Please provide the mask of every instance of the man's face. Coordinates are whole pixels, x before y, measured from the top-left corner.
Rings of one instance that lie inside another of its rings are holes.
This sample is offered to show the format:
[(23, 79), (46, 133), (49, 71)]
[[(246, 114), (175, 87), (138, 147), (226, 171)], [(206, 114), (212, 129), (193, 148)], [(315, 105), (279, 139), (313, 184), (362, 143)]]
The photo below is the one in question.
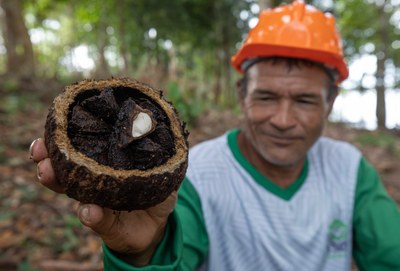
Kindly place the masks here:
[(245, 119), (244, 135), (252, 146), (254, 151), (265, 161), (277, 166), (292, 166), (303, 161), (308, 150), (321, 135), (325, 120), (328, 116), (333, 103), (334, 97), (328, 101), (328, 77), (322, 69), (316, 67), (296, 66), (289, 71), (285, 62), (271, 63), (269, 60), (255, 64), (249, 68), (247, 75), (247, 95), (241, 98), (241, 104)]

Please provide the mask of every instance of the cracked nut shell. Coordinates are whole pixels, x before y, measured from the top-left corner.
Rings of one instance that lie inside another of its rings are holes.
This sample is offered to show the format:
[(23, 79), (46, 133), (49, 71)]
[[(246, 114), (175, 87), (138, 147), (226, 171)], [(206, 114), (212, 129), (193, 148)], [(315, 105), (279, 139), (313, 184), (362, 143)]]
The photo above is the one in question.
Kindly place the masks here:
[[(165, 100), (161, 91), (152, 88), (135, 80), (127, 78), (113, 78), (106, 80), (85, 80), (65, 87), (62, 93), (55, 98), (47, 116), (45, 127), (45, 143), (58, 181), (65, 187), (67, 195), (83, 203), (93, 203), (119, 211), (146, 209), (164, 201), (172, 192), (178, 189), (185, 176), (188, 159), (188, 133), (171, 103)], [(142, 125), (153, 125), (142, 136), (132, 135), (132, 129), (136, 116), (146, 114), (140, 121), (152, 121)]]

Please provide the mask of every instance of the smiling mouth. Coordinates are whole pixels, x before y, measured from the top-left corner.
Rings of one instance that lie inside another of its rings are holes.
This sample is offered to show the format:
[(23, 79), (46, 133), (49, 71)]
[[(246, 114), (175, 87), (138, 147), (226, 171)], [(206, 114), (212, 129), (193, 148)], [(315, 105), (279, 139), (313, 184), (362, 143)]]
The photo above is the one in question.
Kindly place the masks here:
[(300, 139), (297, 137), (287, 137), (281, 136), (267, 135), (270, 141), (276, 145), (281, 145), (285, 146), (290, 145), (294, 143)]

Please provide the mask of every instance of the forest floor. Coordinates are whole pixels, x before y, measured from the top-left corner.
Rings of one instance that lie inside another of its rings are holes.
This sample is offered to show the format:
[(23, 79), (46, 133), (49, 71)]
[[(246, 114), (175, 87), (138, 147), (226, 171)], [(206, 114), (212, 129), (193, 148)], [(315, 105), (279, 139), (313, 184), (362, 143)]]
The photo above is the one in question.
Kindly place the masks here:
[[(102, 269), (101, 242), (89, 229), (81, 225), (75, 214), (77, 202), (62, 195), (57, 195), (38, 184), (36, 176), (36, 166), (29, 158), (28, 150), (32, 140), (43, 135), (43, 131), (47, 110), (44, 106), (33, 101), (25, 100), (24, 106), (10, 106), (11, 98), (6, 109), (0, 108), (0, 267), (1, 271), (13, 271), (17, 270), (28, 271), (93, 271)], [(359, 147), (370, 162), (377, 168), (388, 191), (395, 200), (400, 204), (400, 132), (373, 132), (353, 129), (341, 124), (328, 123), (325, 133), (334, 138), (345, 140), (353, 143)], [(214, 137), (223, 133), (228, 129), (236, 127), (241, 124), (238, 116), (226, 111), (208, 111), (201, 115), (195, 127), (190, 128), (190, 144), (193, 145), (206, 139)]]

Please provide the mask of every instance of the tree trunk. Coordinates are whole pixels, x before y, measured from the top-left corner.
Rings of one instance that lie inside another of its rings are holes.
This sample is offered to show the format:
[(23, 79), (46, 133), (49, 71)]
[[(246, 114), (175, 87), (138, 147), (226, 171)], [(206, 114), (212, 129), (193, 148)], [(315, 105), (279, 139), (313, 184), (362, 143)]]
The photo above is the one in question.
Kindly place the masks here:
[(385, 63), (387, 59), (388, 54), (388, 50), (387, 45), (389, 40), (387, 31), (388, 27), (388, 19), (385, 13), (384, 9), (384, 5), (377, 7), (379, 18), (380, 27), (379, 30), (379, 35), (380, 39), (379, 46), (379, 50), (377, 54), (377, 69), (376, 76), (377, 84), (376, 82), (377, 100), (376, 113), (378, 129), (386, 129), (386, 114), (385, 91), (385, 84), (384, 80), (385, 72)]
[(178, 71), (178, 62), (175, 50), (175, 48), (171, 48), (169, 51), (169, 59), (170, 59), (168, 63), (168, 76), (169, 80), (174, 82), (178, 80), (179, 76)]
[(278, 5), (280, 1), (276, 0), (258, 0), (258, 3), (260, 7), (260, 11), (261, 10), (269, 8), (272, 8)]
[(377, 123), (378, 129), (385, 129), (386, 125), (386, 114), (385, 93), (384, 77), (385, 71), (385, 59), (382, 59), (378, 57), (377, 64), (377, 70), (376, 75), (377, 85), (376, 83), (377, 98), (376, 111)]
[(215, 71), (214, 95), (214, 103), (217, 104), (220, 100), (221, 95), (222, 91), (221, 81), (222, 77), (222, 68), (223, 62), (221, 58), (221, 54), (220, 49), (217, 48), (215, 51), (216, 54)]
[(31, 41), (25, 23), (22, 10), (21, 1), (19, 0), (0, 0), (0, 6), (3, 10), (5, 23), (3, 25), (4, 41), (7, 52), (7, 74), (17, 78), (29, 78), (33, 77), (35, 73), (34, 66), (34, 55)]
[(103, 41), (100, 41), (100, 44), (98, 48), (98, 57), (99, 57), (98, 61), (98, 65), (96, 69), (96, 77), (101, 78), (103, 78), (108, 77), (109, 73), (108, 64), (106, 59), (105, 54), (106, 43), (104, 43), (104, 38)]
[[(223, 56), (223, 50), (221, 49), (222, 45), (222, 36), (224, 35), (223, 30), (223, 21), (218, 19), (215, 23), (216, 43), (217, 45), (215, 49), (215, 79), (213, 92), (214, 104), (218, 104), (221, 99), (222, 91), (222, 85), (223, 67), (224, 63)], [(221, 14), (223, 7), (223, 3), (220, 1), (216, 1), (214, 7), (214, 14)]]
[(109, 75), (109, 68), (107, 60), (105, 56), (105, 50), (108, 44), (108, 39), (106, 30), (106, 26), (103, 21), (102, 23), (101, 21), (99, 29), (99, 34), (98, 51), (98, 55), (97, 66), (95, 72), (95, 77), (97, 78), (101, 78), (103, 79), (108, 77)]
[(128, 76), (130, 72), (129, 57), (129, 55), (127, 47), (128, 42), (126, 36), (127, 38), (126, 27), (125, 29), (126, 19), (126, 12), (124, 11), (128, 10), (128, 7), (126, 1), (120, 1), (119, 8), (120, 15), (119, 20), (119, 30), (120, 48), (120, 52), (122, 60), (123, 65), (122, 68), (122, 73), (124, 76)]
[(102, 79), (106, 78), (110, 76), (109, 66), (107, 60), (105, 56), (106, 48), (107, 47), (109, 43), (108, 44), (107, 22), (107, 9), (106, 5), (102, 5), (100, 11), (101, 15), (100, 20), (97, 25), (96, 29), (98, 32), (98, 49), (97, 47), (98, 53), (97, 66), (95, 70), (95, 75), (93, 75), (97, 78)]
[(230, 37), (229, 26), (225, 23), (223, 29), (224, 27), (224, 31), (222, 33), (222, 39), (223, 59), (222, 57), (223, 64), (221, 67), (225, 71), (223, 72), (224, 76), (224, 83), (223, 87), (225, 90), (226, 95), (225, 99), (228, 105), (229, 105), (236, 101), (235, 96), (236, 91), (235, 89), (231, 84), (232, 77), (231, 70), (231, 66)]

